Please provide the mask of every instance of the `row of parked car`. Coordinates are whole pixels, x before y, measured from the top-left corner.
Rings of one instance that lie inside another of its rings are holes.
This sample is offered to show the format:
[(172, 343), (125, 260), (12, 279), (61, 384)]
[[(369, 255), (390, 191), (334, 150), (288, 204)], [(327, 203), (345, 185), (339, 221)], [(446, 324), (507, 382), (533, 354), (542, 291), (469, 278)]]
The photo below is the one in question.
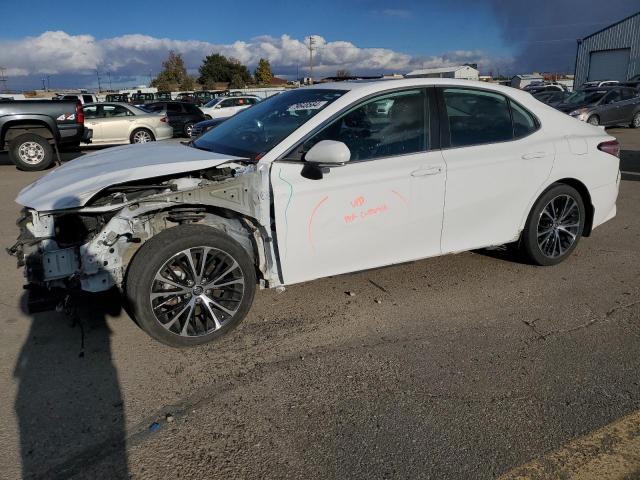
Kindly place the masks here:
[(610, 81), (587, 82), (574, 92), (569, 92), (563, 85), (555, 83), (543, 83), (530, 85), (524, 88), (537, 99), (580, 120), (598, 126), (627, 125), (634, 128), (640, 128), (640, 75), (636, 75), (626, 82)]

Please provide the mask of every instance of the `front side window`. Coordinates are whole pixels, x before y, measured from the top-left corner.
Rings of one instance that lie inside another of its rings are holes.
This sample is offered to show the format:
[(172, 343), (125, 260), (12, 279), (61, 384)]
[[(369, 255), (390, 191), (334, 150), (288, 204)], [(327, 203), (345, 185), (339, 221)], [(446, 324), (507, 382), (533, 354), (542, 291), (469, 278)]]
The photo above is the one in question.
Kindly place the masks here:
[(514, 133), (507, 99), (502, 95), (486, 91), (451, 88), (444, 88), (443, 96), (449, 122), (450, 140), (450, 147), (458, 147), (498, 142), (512, 140)]
[(90, 105), (92, 106), (87, 106), (83, 108), (83, 110), (85, 118), (90, 119), (98, 118), (98, 106), (96, 105)]
[(317, 88), (291, 90), (272, 97), (240, 112), (191, 143), (194, 147), (215, 152), (257, 160), (305, 123), (346, 92), (342, 90), (318, 89)]
[(182, 113), (182, 109), (180, 104), (170, 103), (168, 104), (167, 105), (167, 112), (172, 113)]
[(322, 140), (333, 140), (343, 142), (351, 151), (351, 161), (365, 160), (414, 153), (427, 150), (428, 144), (426, 118), (426, 97), (423, 89), (391, 93), (368, 100), (345, 113), (335, 120), (303, 145), (302, 152), (306, 152), (314, 145)]
[(93, 99), (91, 95), (83, 95), (83, 100), (85, 103), (89, 103), (93, 102)]
[(602, 102), (604, 104), (610, 104), (618, 102), (621, 100), (621, 95), (619, 90), (613, 90), (608, 93), (604, 98)]

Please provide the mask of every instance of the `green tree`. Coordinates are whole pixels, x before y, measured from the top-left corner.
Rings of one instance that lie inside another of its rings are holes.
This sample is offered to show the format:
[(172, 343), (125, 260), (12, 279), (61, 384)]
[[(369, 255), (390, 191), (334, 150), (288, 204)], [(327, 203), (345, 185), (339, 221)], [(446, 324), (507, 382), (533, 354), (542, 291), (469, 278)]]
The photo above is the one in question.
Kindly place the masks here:
[(259, 63), (254, 73), (255, 81), (259, 84), (270, 84), (273, 77), (273, 74), (270, 66), (270, 62), (266, 59), (260, 57)]
[[(200, 76), (197, 81), (206, 88), (212, 88), (213, 84), (223, 82), (228, 83), (232, 83), (243, 86), (251, 82), (251, 76), (247, 67), (241, 64), (239, 60), (232, 58), (228, 58), (220, 54), (213, 54), (206, 57), (199, 69)], [(231, 88), (240, 88), (234, 86)]]
[(184, 61), (180, 55), (171, 50), (167, 58), (163, 63), (161, 72), (152, 80), (151, 85), (157, 88), (161, 91), (186, 90), (193, 88), (193, 78), (188, 75)]

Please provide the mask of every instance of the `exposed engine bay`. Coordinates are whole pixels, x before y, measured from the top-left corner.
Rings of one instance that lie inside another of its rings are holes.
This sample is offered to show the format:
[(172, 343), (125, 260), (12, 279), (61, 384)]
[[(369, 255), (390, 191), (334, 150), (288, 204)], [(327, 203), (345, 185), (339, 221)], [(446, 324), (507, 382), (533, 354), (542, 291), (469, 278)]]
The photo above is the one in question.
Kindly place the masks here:
[(42, 211), (25, 207), (17, 223), (20, 229), (18, 241), (7, 251), (17, 257), (19, 266), (23, 266), (29, 284), (49, 289), (58, 288), (96, 292), (105, 291), (115, 286), (122, 287), (128, 265), (140, 246), (163, 230), (182, 224), (200, 224), (219, 229), (233, 238), (245, 249), (256, 265), (261, 287), (275, 287), (281, 284), (274, 253), (271, 228), (268, 166), (234, 160), (204, 170), (143, 179), (109, 186), (101, 190), (81, 207)]

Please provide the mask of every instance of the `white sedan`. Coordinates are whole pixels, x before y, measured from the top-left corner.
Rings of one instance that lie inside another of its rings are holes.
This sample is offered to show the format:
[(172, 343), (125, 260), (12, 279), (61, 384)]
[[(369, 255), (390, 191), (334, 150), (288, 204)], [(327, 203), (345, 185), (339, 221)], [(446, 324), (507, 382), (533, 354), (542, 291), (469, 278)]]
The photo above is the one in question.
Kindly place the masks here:
[(205, 115), (209, 115), (213, 119), (231, 117), (239, 112), (248, 108), (260, 102), (260, 98), (253, 96), (232, 96), (230, 97), (219, 97), (212, 100), (200, 108)]
[(110, 103), (92, 103), (84, 105), (85, 125), (93, 131), (91, 145), (112, 144), (144, 143), (172, 138), (173, 130), (169, 124), (166, 114), (149, 113), (126, 103), (114, 102)]
[(154, 144), (111, 149), (68, 162), (21, 191), (16, 201), (24, 207), (19, 240), (11, 250), (28, 269), (27, 278), (34, 286), (94, 292), (117, 286), (123, 290), (132, 316), (149, 335), (172, 346), (190, 346), (210, 341), (229, 331), (249, 312), (257, 286), (274, 288), (324, 277), (484, 247), (514, 244), (536, 265), (554, 265), (566, 259), (585, 236), (615, 215), (619, 183), (619, 143), (602, 129), (572, 119), (516, 89), (472, 81), (445, 79), (406, 79), (402, 80), (324, 84), (284, 92), (232, 117), (187, 145)]

